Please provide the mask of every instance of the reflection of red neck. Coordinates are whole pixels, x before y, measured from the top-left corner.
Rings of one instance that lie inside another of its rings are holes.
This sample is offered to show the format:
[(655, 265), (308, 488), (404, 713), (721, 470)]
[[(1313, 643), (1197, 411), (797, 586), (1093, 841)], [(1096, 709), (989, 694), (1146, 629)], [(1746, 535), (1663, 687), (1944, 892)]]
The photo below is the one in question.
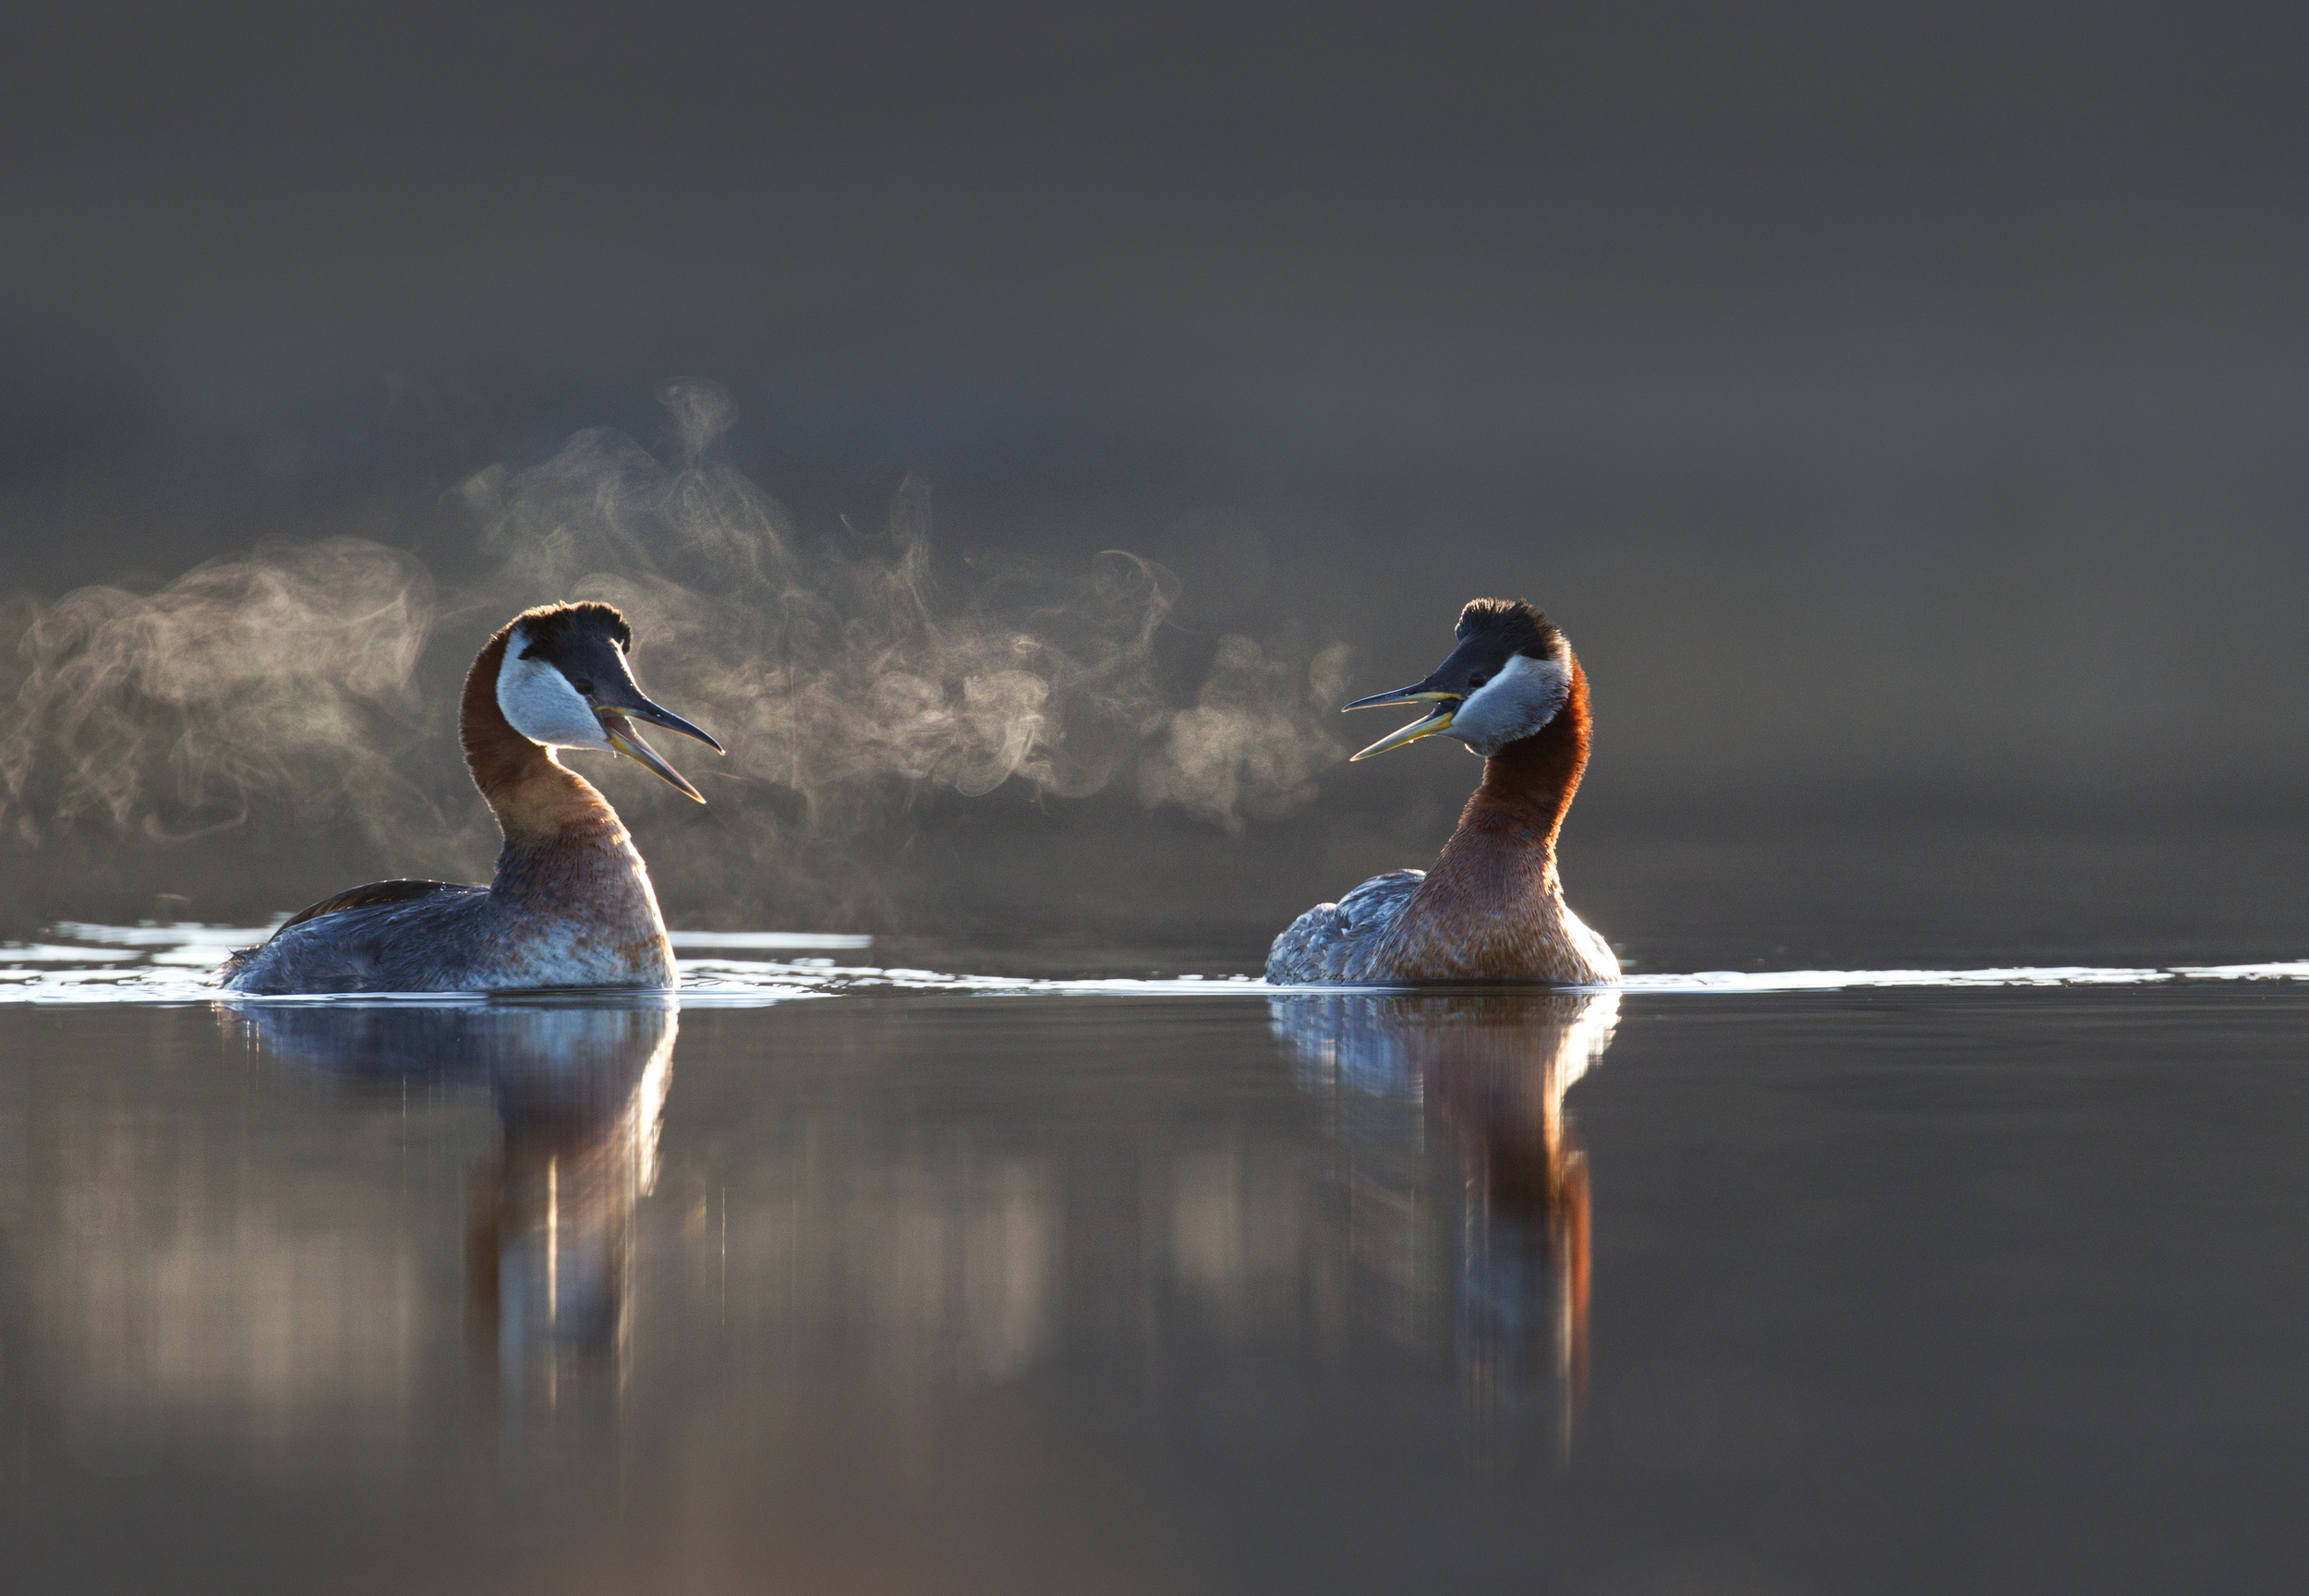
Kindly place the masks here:
[(615, 824), (614, 812), (591, 785), (556, 761), (550, 750), (524, 736), (505, 719), (495, 691), (511, 635), (510, 625), (495, 635), (478, 655), (465, 681), (461, 706), (460, 737), (469, 770), (508, 842), (517, 847), (546, 841), (569, 830), (606, 819)]
[(1576, 1410), (1583, 1398), (1589, 1365), (1588, 1341), (1591, 1274), (1591, 1197), (1587, 1157), (1566, 1126), (1558, 1058), (1538, 1067), (1484, 1070), (1471, 1058), (1432, 1062), (1420, 1071), (1427, 1096), (1457, 1130), (1471, 1170), (1478, 1171), (1484, 1212), (1516, 1221), (1552, 1274), (1563, 1319), (1557, 1351), (1570, 1409)]
[(1483, 779), (1464, 810), (1458, 825), (1463, 831), (1478, 826), (1487, 831), (1504, 831), (1551, 850), (1587, 764), (1590, 739), (1590, 693), (1584, 671), (1573, 658), (1569, 688), (1563, 707), (1540, 732), (1506, 745), (1486, 760)]

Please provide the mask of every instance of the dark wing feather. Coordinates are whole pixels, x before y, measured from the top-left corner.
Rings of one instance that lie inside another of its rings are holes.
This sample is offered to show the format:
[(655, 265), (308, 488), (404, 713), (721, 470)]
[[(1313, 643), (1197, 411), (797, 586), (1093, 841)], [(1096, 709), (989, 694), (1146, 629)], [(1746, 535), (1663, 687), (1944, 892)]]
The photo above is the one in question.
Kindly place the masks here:
[(405, 902), (446, 892), (464, 893), (478, 889), (471, 885), (421, 879), (397, 878), (366, 884), (319, 901), (287, 919), (274, 933), (332, 913), (347, 910)]
[(262, 946), (231, 952), (218, 972), (229, 986), (280, 941), (283, 934), (306, 923), (345, 913), (401, 907), (438, 900), (488, 896), (489, 887), (420, 879), (401, 878), (370, 883), (341, 892), (312, 904), (284, 922)]

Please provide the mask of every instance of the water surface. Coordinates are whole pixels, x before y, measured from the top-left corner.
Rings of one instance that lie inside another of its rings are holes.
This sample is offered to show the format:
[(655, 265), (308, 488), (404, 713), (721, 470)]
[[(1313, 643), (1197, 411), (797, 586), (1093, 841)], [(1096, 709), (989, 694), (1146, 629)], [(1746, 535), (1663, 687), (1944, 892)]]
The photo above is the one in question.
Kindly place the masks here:
[(2279, 1589), (2309, 1573), (2309, 1538), (2291, 1509), (2309, 1409), (2298, 1331), (2309, 1304), (2309, 1086), (2299, 984), (2168, 981), (2147, 985), (1599, 997), (901, 992), (746, 1007), (529, 1000), (467, 1005), (0, 1005), (0, 1530), (29, 1590), (1335, 1591), (1506, 1587), (1560, 1592)]

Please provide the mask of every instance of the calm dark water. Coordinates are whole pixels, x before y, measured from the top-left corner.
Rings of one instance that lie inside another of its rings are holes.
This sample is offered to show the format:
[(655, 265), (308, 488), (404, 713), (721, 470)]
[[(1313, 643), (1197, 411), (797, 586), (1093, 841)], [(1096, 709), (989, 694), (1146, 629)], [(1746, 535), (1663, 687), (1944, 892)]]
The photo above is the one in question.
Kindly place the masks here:
[(2299, 1491), (2309, 1458), (2309, 991), (2268, 985), (1619, 998), (1615, 1012), (1565, 998), (843, 998), (752, 1009), (0, 1009), (0, 1530), (12, 1590), (67, 1591), (1708, 1591), (2279, 1590), (2309, 1577)]

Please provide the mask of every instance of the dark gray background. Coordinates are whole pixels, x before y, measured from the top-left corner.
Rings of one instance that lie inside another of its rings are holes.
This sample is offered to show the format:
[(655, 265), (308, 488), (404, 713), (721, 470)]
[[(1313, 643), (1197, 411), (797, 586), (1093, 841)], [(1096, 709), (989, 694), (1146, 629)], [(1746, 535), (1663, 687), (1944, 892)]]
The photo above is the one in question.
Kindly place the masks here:
[[(1862, 836), (1860, 859), (1899, 852), (1940, 909), (1892, 893), (1867, 940), (2090, 890), (2158, 906), (2218, 877), (2243, 894), (2191, 928), (2269, 952), (2301, 927), (2267, 906), (2302, 846), (2288, 823), (2305, 765), (2304, 550), (2309, 20), (2277, 5), (1841, 5), (1377, 9), (1319, 6), (385, 8), (75, 6), (16, 23), (0, 64), (0, 584), (46, 604), (95, 581), (148, 590), (272, 538), (360, 537), (410, 551), (446, 593), (484, 569), (455, 487), (490, 465), (535, 466), (579, 429), (608, 425), (676, 455), (659, 391), (675, 377), (719, 382), (740, 414), (718, 457), (780, 498), (810, 536), (876, 523), (908, 472), (936, 487), (937, 562), (959, 593), (975, 556), (1022, 556), (1065, 574), (1117, 546), (1164, 562), (1182, 585), (1154, 663), (1161, 692), (1184, 704), (1229, 632), (1296, 661), (1344, 640), (1358, 693), (1422, 673), (1469, 595), (1528, 595), (1563, 621), (1596, 680), (1600, 754), (1566, 850), (1576, 903), (1635, 949), (1678, 914), (1723, 924), (1713, 957), (1770, 961), (1785, 930), (1745, 923), (1735, 905), (1799, 868), (1776, 839)], [(875, 790), (868, 819), (831, 828), (766, 790), (727, 793), (710, 822), (621, 787), (675, 916), (1251, 944), (1283, 914), (1439, 841), (1474, 767), (1432, 746), (1323, 775), (1314, 797), (1230, 831), (1115, 785), (1090, 799)], [(35, 772), (6, 816), (9, 913), (262, 913), (370, 873), (485, 869), (486, 848), (356, 832), (296, 787), (246, 792), (236, 824), (53, 822)], [(453, 614), (436, 627), (419, 684), (436, 705), (492, 616)], [(2101, 840), (2021, 894), (1995, 849), (2040, 863), (2086, 830)], [(2145, 875), (2118, 837), (2186, 833), (2203, 847)], [(2035, 936), (2002, 925), (1952, 948), (2093, 942), (2092, 924)], [(438, 716), (405, 758), (453, 772)]]

